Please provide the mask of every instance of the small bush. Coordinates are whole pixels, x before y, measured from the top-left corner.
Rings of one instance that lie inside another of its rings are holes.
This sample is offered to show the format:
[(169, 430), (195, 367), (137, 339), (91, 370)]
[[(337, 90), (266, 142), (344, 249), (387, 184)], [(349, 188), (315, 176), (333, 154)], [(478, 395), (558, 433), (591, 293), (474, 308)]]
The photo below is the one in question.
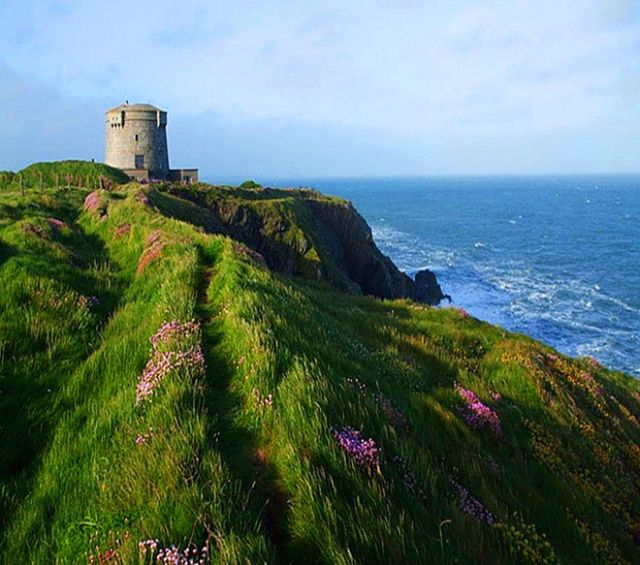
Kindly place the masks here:
[(252, 180), (248, 180), (239, 185), (239, 188), (248, 189), (262, 189), (263, 187), (262, 185)]

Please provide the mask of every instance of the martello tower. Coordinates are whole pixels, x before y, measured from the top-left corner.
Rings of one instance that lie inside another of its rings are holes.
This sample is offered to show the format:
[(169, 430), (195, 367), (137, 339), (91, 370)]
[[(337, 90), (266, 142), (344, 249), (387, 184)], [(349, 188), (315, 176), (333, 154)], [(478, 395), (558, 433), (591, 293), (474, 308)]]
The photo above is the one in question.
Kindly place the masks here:
[(121, 169), (134, 179), (160, 179), (190, 183), (198, 181), (198, 169), (169, 169), (166, 127), (167, 123), (167, 113), (149, 104), (131, 104), (126, 103), (106, 111), (106, 131), (105, 160), (106, 164)]
[[(169, 173), (169, 165), (166, 130), (167, 120), (167, 113), (149, 104), (130, 104), (126, 103), (106, 111), (106, 134), (105, 161), (108, 165), (122, 169), (136, 177), (143, 176), (149, 178), (166, 179)], [(140, 170), (140, 175), (133, 173)]]

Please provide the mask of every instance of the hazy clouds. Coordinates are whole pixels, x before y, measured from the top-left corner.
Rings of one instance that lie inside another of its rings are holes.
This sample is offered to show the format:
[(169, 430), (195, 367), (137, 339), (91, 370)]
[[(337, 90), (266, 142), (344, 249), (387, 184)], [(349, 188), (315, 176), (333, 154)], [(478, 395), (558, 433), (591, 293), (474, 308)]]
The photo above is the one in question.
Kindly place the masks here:
[(636, 2), (620, 0), (479, 1), (313, 2), (109, 1), (105, 2), (4, 0), (0, 6), (0, 99), (6, 114), (0, 125), (0, 168), (15, 168), (35, 159), (102, 156), (103, 110), (126, 99), (153, 102), (169, 111), (170, 151), (175, 165), (195, 165), (219, 175), (312, 175), (598, 171), (638, 170), (640, 118), (640, 18)]

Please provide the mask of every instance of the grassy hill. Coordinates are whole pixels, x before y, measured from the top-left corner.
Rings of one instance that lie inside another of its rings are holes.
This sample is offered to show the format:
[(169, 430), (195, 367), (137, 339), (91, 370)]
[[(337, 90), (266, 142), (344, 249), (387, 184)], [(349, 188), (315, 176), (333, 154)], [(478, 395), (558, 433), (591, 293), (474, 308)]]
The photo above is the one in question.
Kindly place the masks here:
[[(543, 344), (471, 318), (461, 310), (431, 308), (405, 299), (383, 300), (340, 291), (355, 271), (334, 252), (338, 240), (327, 233), (330, 217), (341, 218), (346, 203), (307, 191), (263, 191), (258, 188), (141, 186), (132, 182), (109, 191), (72, 188), (0, 194), (0, 475), (0, 563), (185, 563), (191, 562), (258, 563), (631, 563), (640, 561), (640, 382), (588, 359), (568, 359)], [(277, 252), (289, 253), (287, 262), (277, 263)], [(323, 206), (322, 224), (312, 214)]]

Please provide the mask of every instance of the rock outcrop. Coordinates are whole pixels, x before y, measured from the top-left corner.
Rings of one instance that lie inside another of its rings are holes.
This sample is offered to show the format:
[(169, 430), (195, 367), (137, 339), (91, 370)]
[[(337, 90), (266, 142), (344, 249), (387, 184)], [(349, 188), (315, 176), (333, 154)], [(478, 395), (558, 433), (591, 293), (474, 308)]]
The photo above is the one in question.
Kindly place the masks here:
[(414, 297), (417, 301), (432, 304), (437, 304), (446, 298), (451, 303), (451, 296), (443, 293), (441, 288), (437, 280), (435, 273), (428, 269), (424, 269), (417, 272), (415, 278), (415, 293)]

